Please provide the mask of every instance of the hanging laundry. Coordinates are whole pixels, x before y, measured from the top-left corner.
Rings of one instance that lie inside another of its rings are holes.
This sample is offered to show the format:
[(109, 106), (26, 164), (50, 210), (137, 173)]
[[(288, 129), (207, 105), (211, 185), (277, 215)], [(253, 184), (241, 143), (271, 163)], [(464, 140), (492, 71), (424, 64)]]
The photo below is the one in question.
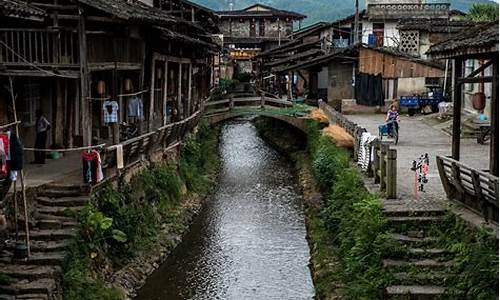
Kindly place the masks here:
[(118, 123), (118, 114), (119, 106), (117, 102), (113, 100), (109, 101), (108, 99), (108, 101), (104, 101), (103, 106), (103, 115), (104, 123), (107, 124), (114, 123)]
[(10, 157), (10, 143), (9, 138), (10, 134), (8, 133), (1, 133), (0, 136), (0, 149), (5, 153), (7, 161)]
[(96, 183), (97, 183), (101, 182), (104, 178), (103, 171), (102, 172), (102, 167), (101, 158), (99, 152), (98, 152), (94, 150), (94, 151), (96, 154), (96, 159), (97, 163), (96, 168)]
[(15, 171), (19, 171), (23, 169), (24, 161), (24, 148), (20, 140), (16, 134), (15, 133), (11, 133), (10, 138), (10, 154), (9, 169)]
[(135, 96), (133, 98), (129, 100), (128, 105), (128, 109), (127, 114), (128, 112), (128, 117), (131, 117), (136, 118), (141, 121), (144, 120), (143, 103), (143, 102), (142, 98)]
[(117, 169), (122, 169), (124, 168), (123, 151), (123, 146), (122, 144), (118, 144), (116, 149), (116, 153)]
[(103, 177), (100, 156), (96, 149), (91, 151), (84, 151), (82, 154), (83, 179), (84, 183), (89, 184), (95, 184), (102, 181)]
[(7, 160), (7, 156), (3, 149), (4, 148), (0, 148), (0, 178), (6, 178), (8, 174)]

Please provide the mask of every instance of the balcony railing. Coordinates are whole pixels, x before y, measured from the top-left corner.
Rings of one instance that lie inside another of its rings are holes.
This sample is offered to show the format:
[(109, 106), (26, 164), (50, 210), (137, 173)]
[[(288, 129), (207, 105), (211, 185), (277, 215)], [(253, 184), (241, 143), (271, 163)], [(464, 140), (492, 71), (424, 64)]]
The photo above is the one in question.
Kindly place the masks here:
[(371, 19), (398, 19), (396, 20), (407, 18), (424, 18), (431, 17), (435, 18), (444, 17), (448, 17), (450, 5), (449, 3), (437, 3), (415, 4), (410, 3), (406, 4), (368, 4), (368, 17)]
[(0, 29), (0, 63), (6, 65), (15, 65), (19, 66), (23, 65), (52, 66), (54, 65), (65, 66), (79, 65), (79, 55), (78, 36), (76, 31), (66, 30), (40, 29)]

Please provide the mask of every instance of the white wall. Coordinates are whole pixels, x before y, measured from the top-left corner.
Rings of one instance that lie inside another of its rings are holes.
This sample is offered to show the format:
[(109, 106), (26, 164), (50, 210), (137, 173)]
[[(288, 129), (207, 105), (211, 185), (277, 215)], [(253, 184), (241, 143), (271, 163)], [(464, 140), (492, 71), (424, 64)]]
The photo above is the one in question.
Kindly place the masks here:
[[(387, 22), (387, 20), (384, 24), (384, 46), (389, 47), (394, 47), (399, 46), (397, 42), (400, 38), (399, 32), (397, 29), (397, 22), (393, 21)], [(368, 36), (373, 33), (373, 22), (369, 21), (362, 22), (363, 26), (362, 42), (368, 45)], [(381, 23), (380, 21), (375, 23)]]

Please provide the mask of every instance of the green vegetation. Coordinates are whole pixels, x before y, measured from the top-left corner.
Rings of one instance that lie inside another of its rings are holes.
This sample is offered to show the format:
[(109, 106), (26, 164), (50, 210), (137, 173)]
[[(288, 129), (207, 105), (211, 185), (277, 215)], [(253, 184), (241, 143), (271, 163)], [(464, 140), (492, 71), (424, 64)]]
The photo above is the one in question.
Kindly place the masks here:
[(499, 20), (499, 5), (496, 3), (474, 3), (470, 9), (465, 17), (468, 21), (469, 20), (476, 22), (491, 22)]
[(449, 273), (452, 274), (448, 284), (452, 292), (458, 292), (463, 295), (463, 299), (477, 299), (482, 300), (493, 299), (497, 299), (499, 286), (498, 281), (499, 276), (498, 247), (498, 241), (493, 233), (486, 229), (473, 229), (465, 224), (463, 220), (450, 213), (446, 217), (445, 221), (436, 230), (440, 238), (440, 242), (444, 248), (453, 253), (454, 258), (453, 260), (454, 264), (450, 267)]
[(205, 124), (200, 124), (197, 134), (186, 139), (178, 164), (166, 163), (155, 165), (137, 175), (119, 191), (110, 184), (103, 187), (96, 193), (91, 202), (79, 215), (80, 229), (77, 237), (70, 250), (67, 260), (64, 265), (64, 274), (63, 278), (64, 298), (74, 300), (99, 299), (106, 300), (123, 299), (119, 292), (106, 286), (104, 277), (124, 265), (133, 258), (154, 249), (160, 242), (160, 233), (182, 234), (188, 227), (189, 205), (183, 205), (184, 199), (188, 199), (190, 195), (208, 193), (212, 181), (211, 177), (217, 168), (218, 159), (217, 154), (218, 135), (215, 129), (211, 129)]
[[(312, 124), (309, 142), (309, 149), (313, 173), (324, 194), (324, 205), (320, 213), (320, 222), (314, 221), (312, 228), (317, 228), (312, 235), (322, 242), (327, 254), (333, 245), (333, 252), (339, 263), (338, 270), (341, 282), (344, 284), (343, 293), (347, 299), (377, 299), (381, 297), (382, 288), (390, 279), (390, 275), (386, 274), (382, 266), (382, 255), (388, 251), (398, 247), (387, 235), (387, 225), (383, 216), (381, 203), (377, 197), (366, 191), (358, 171), (349, 164), (349, 153), (333, 144), (330, 140), (317, 134), (318, 124)], [(316, 280), (316, 285), (320, 291), (326, 290), (331, 276), (325, 276)]]

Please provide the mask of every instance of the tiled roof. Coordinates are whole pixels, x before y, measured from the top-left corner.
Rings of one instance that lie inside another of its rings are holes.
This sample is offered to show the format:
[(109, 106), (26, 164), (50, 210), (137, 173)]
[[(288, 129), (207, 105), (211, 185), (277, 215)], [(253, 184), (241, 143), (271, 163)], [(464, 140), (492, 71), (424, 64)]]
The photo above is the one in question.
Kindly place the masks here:
[(24, 18), (38, 20), (42, 21), (44, 17), (47, 16), (46, 12), (43, 10), (28, 4), (24, 1), (14, 0), (0, 0), (0, 15), (17, 18)]
[(452, 57), (462, 55), (494, 52), (498, 52), (499, 34), (499, 26), (497, 22), (483, 24), (461, 31), (449, 39), (432, 46), (427, 53), (434, 57), (440, 58), (443, 57)]
[(456, 33), (468, 28), (476, 26), (478, 24), (471, 21), (453, 21), (442, 19), (433, 19), (431, 20), (404, 20), (399, 22), (398, 29), (401, 30), (416, 30), (429, 32), (434, 33)]
[[(306, 18), (306, 16), (299, 13), (294, 12), (290, 11), (277, 9), (272, 7), (261, 4), (256, 4), (240, 10), (224, 11), (219, 11), (215, 12), (218, 16), (222, 17), (226, 17), (255, 16), (277, 16), (290, 17), (300, 19)], [(252, 10), (258, 6), (264, 8), (264, 10)]]
[(336, 49), (327, 54), (317, 57), (311, 57), (313, 58), (303, 60), (294, 65), (288, 66), (283, 66), (278, 68), (274, 68), (273, 71), (277, 73), (287, 72), (287, 71), (304, 69), (313, 67), (324, 64), (328, 62), (333, 60), (350, 61), (354, 61), (358, 60), (357, 48), (353, 47), (349, 47), (347, 48), (342, 48)]
[(78, 1), (94, 8), (105, 12), (124, 20), (139, 21), (146, 21), (160, 24), (171, 23), (175, 23), (177, 19), (160, 10), (143, 4), (139, 2), (132, 3), (125, 0), (78, 0)]

